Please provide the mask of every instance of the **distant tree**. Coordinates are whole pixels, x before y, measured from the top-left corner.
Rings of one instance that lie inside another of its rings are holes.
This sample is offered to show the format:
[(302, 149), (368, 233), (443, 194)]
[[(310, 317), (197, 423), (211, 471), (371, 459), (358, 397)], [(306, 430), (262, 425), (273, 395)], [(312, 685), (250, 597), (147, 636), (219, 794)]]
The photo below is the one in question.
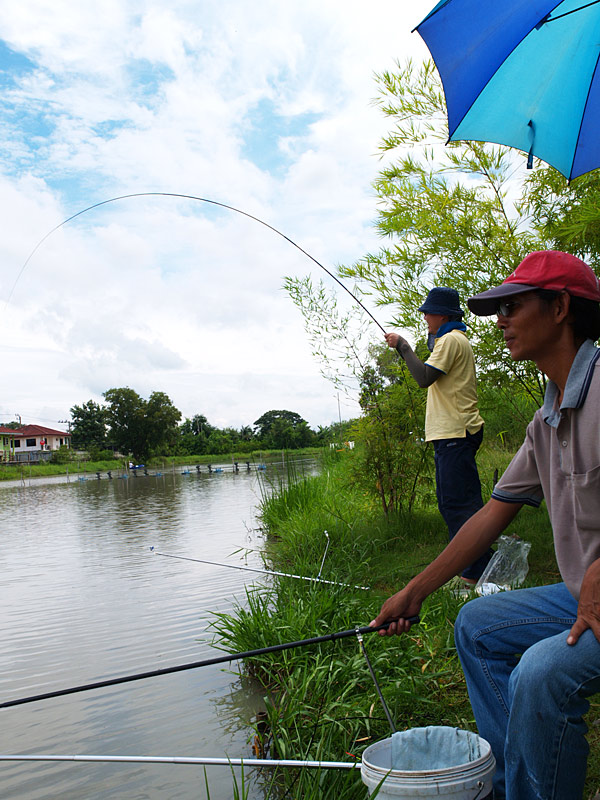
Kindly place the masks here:
[(177, 425), (182, 416), (180, 411), (175, 407), (169, 397), (163, 392), (154, 391), (146, 404), (144, 417), (147, 431), (148, 454), (161, 450), (172, 450), (176, 442), (177, 432)]
[(345, 442), (353, 438), (351, 433), (355, 422), (354, 420), (349, 420), (333, 423), (323, 429), (323, 435), (319, 430), (318, 434), (320, 438), (327, 442), (338, 443)]
[(245, 441), (251, 441), (254, 435), (251, 426), (242, 426), (239, 431), (239, 436), (240, 440)]
[(262, 415), (254, 424), (256, 436), (262, 440), (266, 446), (276, 448), (298, 448), (310, 445), (314, 439), (314, 434), (306, 422), (298, 413), (285, 410), (271, 410)]
[(75, 405), (70, 409), (71, 421), (72, 443), (73, 447), (87, 449), (93, 448), (100, 449), (106, 444), (106, 430), (107, 426), (106, 409), (91, 399), (81, 406)]
[(315, 443), (315, 434), (306, 421), (302, 420), (302, 422), (297, 425), (294, 430), (293, 442), (292, 447), (295, 448), (301, 448), (310, 446)]
[(114, 447), (125, 454), (132, 453), (136, 458), (145, 456), (146, 442), (143, 419), (144, 413), (144, 401), (138, 393), (128, 387), (110, 389), (102, 394), (107, 403), (107, 419), (109, 427), (109, 440)]
[(265, 413), (257, 420), (253, 423), (257, 437), (264, 438), (269, 436), (273, 427), (278, 420), (282, 420), (293, 426), (297, 425), (301, 422), (304, 421), (300, 415), (295, 412), (284, 410), (272, 410)]
[(106, 411), (110, 432), (110, 442), (124, 454), (131, 453), (138, 462), (144, 460), (154, 453), (167, 451), (174, 446), (177, 432), (177, 423), (181, 417), (181, 413), (174, 406), (166, 394), (162, 392), (153, 392), (147, 402), (138, 393), (128, 387), (108, 389), (103, 395), (108, 405)]
[(178, 429), (178, 451), (184, 454), (197, 455), (208, 453), (207, 445), (208, 439), (215, 427), (208, 423), (206, 416), (197, 414), (190, 418), (186, 418), (181, 424)]
[(314, 442), (319, 445), (336, 444), (340, 444), (348, 441), (352, 439), (352, 431), (355, 424), (355, 420), (347, 420), (349, 421), (336, 422), (326, 426), (319, 425), (317, 430), (314, 433)]
[(179, 428), (182, 434), (191, 434), (195, 436), (206, 436), (213, 430), (213, 426), (209, 424), (205, 415), (197, 414), (190, 418), (186, 418)]
[(224, 431), (213, 429), (207, 441), (207, 453), (221, 455), (231, 453), (234, 448), (234, 443), (231, 437)]

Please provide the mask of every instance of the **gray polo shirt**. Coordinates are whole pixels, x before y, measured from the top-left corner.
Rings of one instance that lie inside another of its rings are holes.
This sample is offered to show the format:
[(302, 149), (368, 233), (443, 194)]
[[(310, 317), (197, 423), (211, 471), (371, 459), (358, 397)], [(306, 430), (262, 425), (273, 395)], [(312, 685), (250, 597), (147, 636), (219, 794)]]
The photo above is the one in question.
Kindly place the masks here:
[(543, 407), (537, 411), (527, 430), (525, 441), (492, 492), (492, 497), (499, 501), (537, 506), (545, 498), (552, 527), (557, 560), (563, 580), (574, 597), (578, 599), (582, 580), (588, 566), (600, 556), (600, 353), (591, 340), (586, 340), (577, 353), (569, 374), (561, 406), (557, 404), (558, 388), (552, 381), (548, 382)]

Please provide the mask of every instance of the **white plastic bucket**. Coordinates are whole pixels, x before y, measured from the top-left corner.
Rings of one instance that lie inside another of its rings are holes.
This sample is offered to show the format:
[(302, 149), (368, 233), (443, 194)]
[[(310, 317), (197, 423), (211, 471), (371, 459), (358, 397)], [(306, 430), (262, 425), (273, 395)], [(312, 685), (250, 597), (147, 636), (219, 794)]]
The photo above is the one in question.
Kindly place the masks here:
[[(380, 785), (376, 800), (411, 800), (415, 798), (445, 798), (445, 800), (484, 800), (492, 791), (492, 779), (495, 769), (495, 760), (488, 742), (477, 736), (480, 756), (464, 763), (448, 766), (441, 769), (392, 769), (392, 739), (388, 738), (369, 746), (362, 755), (361, 774), (362, 781), (368, 788), (369, 796)], [(426, 732), (426, 728), (409, 731), (413, 737), (421, 731)], [(435, 764), (435, 757), (432, 752), (431, 764)], [(449, 732), (454, 733), (456, 729), (448, 728)]]

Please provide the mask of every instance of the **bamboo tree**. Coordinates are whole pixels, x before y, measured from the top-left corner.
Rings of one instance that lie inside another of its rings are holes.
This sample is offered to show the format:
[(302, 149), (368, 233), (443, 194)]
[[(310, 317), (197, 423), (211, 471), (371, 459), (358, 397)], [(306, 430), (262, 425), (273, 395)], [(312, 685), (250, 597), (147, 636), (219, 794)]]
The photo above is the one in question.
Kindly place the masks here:
[[(374, 183), (380, 202), (376, 226), (386, 242), (378, 252), (367, 254), (355, 264), (340, 268), (340, 276), (355, 280), (372, 294), (377, 304), (390, 309), (392, 322), (418, 339), (422, 332), (421, 316), (417, 310), (431, 285), (446, 285), (457, 289), (464, 305), (466, 298), (502, 281), (529, 251), (548, 248), (552, 243), (542, 226), (533, 224), (522, 181), (515, 178), (515, 153), (508, 148), (486, 145), (477, 142), (444, 144), (448, 136), (442, 87), (431, 61), (416, 69), (410, 61), (404, 67), (376, 76), (380, 92), (376, 102), (390, 122), (391, 130), (381, 143), (381, 155), (387, 159)], [(491, 319), (467, 318), (479, 375), (514, 394), (515, 387), (539, 403), (544, 391), (544, 382), (532, 366), (514, 363), (502, 346), (500, 335)]]

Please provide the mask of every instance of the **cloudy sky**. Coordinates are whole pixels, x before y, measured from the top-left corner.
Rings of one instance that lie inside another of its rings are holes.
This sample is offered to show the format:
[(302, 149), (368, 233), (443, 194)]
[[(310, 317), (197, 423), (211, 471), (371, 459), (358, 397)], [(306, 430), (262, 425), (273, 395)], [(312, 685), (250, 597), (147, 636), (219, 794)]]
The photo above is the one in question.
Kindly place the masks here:
[(310, 260), (278, 235), (251, 219), (206, 203), (170, 197), (133, 198), (103, 205), (48, 233), (78, 211), (119, 195), (154, 192), (194, 195), (239, 208), (277, 228), (331, 270), (378, 247), (372, 224), (376, 206), (371, 184), (380, 165), (376, 149), (387, 123), (371, 102), (376, 92), (373, 75), (410, 56), (420, 62), (428, 54), (414, 27), (435, 4), (433, 0), (257, 0), (80, 0), (0, 0), (0, 206), (3, 222), (0, 240), (0, 296), (4, 390), (0, 398), (0, 423), (16, 419), (64, 429), (71, 405), (98, 400), (109, 387), (129, 386), (146, 398), (153, 390), (166, 392), (185, 417), (201, 412), (217, 427), (250, 425), (266, 410), (283, 408), (298, 412), (314, 427), (357, 414), (354, 404), (321, 377), (298, 311), (281, 287), (285, 276), (327, 277)]

